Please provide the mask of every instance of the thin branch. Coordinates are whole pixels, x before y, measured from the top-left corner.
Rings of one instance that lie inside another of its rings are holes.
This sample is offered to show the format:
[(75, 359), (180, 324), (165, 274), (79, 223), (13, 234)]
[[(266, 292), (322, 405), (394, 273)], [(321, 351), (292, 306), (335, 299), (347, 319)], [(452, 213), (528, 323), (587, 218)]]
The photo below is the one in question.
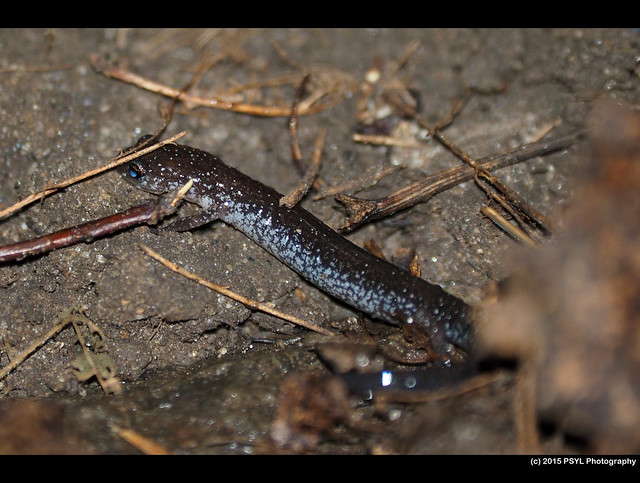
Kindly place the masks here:
[(293, 192), (286, 196), (283, 196), (280, 200), (280, 204), (290, 208), (294, 206), (306, 195), (311, 187), (314, 183), (320, 170), (322, 150), (326, 135), (326, 129), (322, 129), (316, 139), (312, 155), (310, 164), (298, 187)]
[(164, 446), (142, 435), (134, 430), (123, 428), (112, 423), (111, 428), (116, 434), (118, 436), (146, 455), (168, 455), (172, 453)]
[(390, 99), (396, 107), (412, 118), (452, 153), (471, 167), (476, 171), (476, 179), (483, 178), (496, 190), (500, 192), (508, 202), (524, 215), (534, 224), (541, 228), (544, 232), (549, 233), (556, 231), (557, 228), (553, 222), (534, 208), (519, 195), (493, 175), (476, 160), (467, 153), (462, 150), (440, 131), (449, 124), (459, 112), (468, 98), (470, 93), (468, 91), (465, 98), (454, 103), (447, 118), (434, 125), (430, 124), (421, 116), (415, 113), (409, 108), (403, 105), (402, 101), (396, 98)]
[(61, 70), (68, 70), (73, 68), (74, 64), (42, 65), (9, 64), (11, 65), (0, 68), (0, 74), (6, 73), (17, 72), (49, 72)]
[(326, 135), (326, 129), (323, 129), (318, 135), (311, 158), (311, 163), (307, 166), (303, 158), (302, 152), (299, 141), (298, 130), (298, 119), (297, 112), (306, 86), (311, 78), (308, 74), (299, 85), (296, 97), (291, 108), (291, 114), (289, 120), (290, 144), (292, 157), (299, 170), (303, 172), (303, 177), (294, 191), (287, 195), (282, 197), (279, 201), (280, 206), (284, 206), (291, 208), (303, 198), (314, 184), (319, 185), (317, 177), (320, 169), (322, 149)]
[[(259, 116), (290, 116), (290, 107), (282, 106), (276, 106), (258, 105), (234, 101), (217, 96), (203, 97), (187, 93), (107, 63), (100, 55), (90, 55), (89, 60), (96, 70), (107, 77), (123, 81), (152, 92), (198, 106), (206, 107)], [(333, 93), (324, 91), (318, 95), (312, 94), (310, 98), (306, 99), (300, 103), (298, 114), (303, 115), (313, 114), (322, 111), (338, 102), (338, 96)], [(325, 97), (330, 99), (324, 103), (316, 102)]]
[(105, 377), (95, 361), (93, 355), (89, 349), (81, 333), (79, 324), (84, 324), (91, 330), (98, 333), (100, 337), (104, 340), (104, 336), (101, 330), (86, 317), (81, 309), (74, 308), (65, 310), (61, 317), (59, 322), (55, 323), (53, 328), (22, 351), (16, 356), (12, 358), (9, 364), (0, 370), (0, 381), (20, 365), (37, 350), (61, 331), (69, 325), (73, 326), (87, 361), (91, 368), (91, 375), (96, 377), (103, 390), (105, 393), (116, 394), (121, 391), (121, 386), (119, 380), (113, 376)]
[[(80, 326), (84, 324), (92, 331), (96, 332), (104, 342), (104, 336), (101, 330), (87, 318), (84, 314), (80, 313), (71, 314), (69, 321), (73, 327), (83, 352), (84, 358), (90, 367), (90, 375), (96, 378), (105, 394), (120, 394), (122, 391), (122, 386), (120, 380), (111, 374), (105, 376), (102, 370), (103, 368), (99, 366), (94, 353), (90, 349), (82, 333)], [(85, 375), (81, 380), (87, 380)]]
[(178, 190), (176, 194), (149, 202), (97, 220), (92, 221), (29, 240), (0, 247), (0, 263), (10, 261), (22, 259), (26, 257), (44, 253), (86, 241), (91, 241), (136, 225), (145, 223), (150, 224), (156, 224), (163, 218), (173, 213), (192, 185), (194, 180), (190, 180), (187, 184)]
[(24, 350), (12, 358), (9, 364), (0, 370), (0, 380), (16, 368), (34, 352), (52, 338), (65, 327), (68, 323), (63, 324), (61, 323), (56, 325), (39, 339), (35, 341)]
[(488, 206), (481, 207), (481, 213), (510, 235), (515, 239), (529, 246), (534, 246), (535, 242), (525, 231), (509, 222), (499, 213), (494, 209)]
[(250, 309), (264, 312), (316, 332), (329, 336), (335, 336), (335, 333), (325, 328), (313, 323), (282, 312), (272, 308), (269, 304), (261, 303), (238, 294), (225, 287), (206, 280), (199, 276), (170, 261), (145, 245), (141, 244), (138, 246), (148, 255), (175, 272), (183, 276), (234, 300), (243, 304)]
[(172, 137), (153, 145), (122, 157), (118, 156), (108, 163), (100, 167), (91, 170), (58, 183), (45, 187), (22, 200), (7, 208), (0, 211), (0, 219), (7, 217), (22, 208), (32, 203), (40, 200), (57, 191), (113, 168), (157, 149), (166, 144), (173, 142), (186, 134), (184, 131)]
[[(395, 192), (381, 199), (369, 200), (342, 194), (335, 198), (344, 205), (347, 211), (348, 218), (338, 231), (349, 232), (367, 222), (387, 216), (420, 202), (426, 201), (436, 194), (459, 184), (473, 179), (476, 171), (473, 167), (461, 165), (427, 177), (420, 181)], [(522, 146), (506, 154), (496, 154), (476, 161), (485, 171), (491, 171), (566, 148), (572, 145), (574, 138), (579, 134), (575, 133), (570, 135), (540, 141)]]

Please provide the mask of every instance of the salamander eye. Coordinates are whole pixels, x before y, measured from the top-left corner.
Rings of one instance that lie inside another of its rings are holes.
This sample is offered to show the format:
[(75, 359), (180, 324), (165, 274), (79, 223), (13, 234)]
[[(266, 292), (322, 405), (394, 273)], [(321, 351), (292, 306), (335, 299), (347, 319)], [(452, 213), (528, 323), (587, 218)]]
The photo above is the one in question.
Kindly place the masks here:
[(129, 176), (133, 179), (140, 179), (144, 177), (145, 173), (144, 169), (139, 164), (133, 163), (132, 163), (129, 168)]

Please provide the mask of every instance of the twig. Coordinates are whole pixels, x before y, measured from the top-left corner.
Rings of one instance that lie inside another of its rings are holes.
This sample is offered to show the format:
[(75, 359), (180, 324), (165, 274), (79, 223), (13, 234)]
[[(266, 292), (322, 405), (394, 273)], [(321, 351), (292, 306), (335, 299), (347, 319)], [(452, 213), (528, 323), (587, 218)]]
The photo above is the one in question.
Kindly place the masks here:
[(92, 373), (98, 380), (105, 393), (118, 393), (121, 389), (119, 380), (114, 377), (109, 377), (105, 378), (95, 363), (80, 330), (78, 324), (85, 324), (89, 329), (98, 333), (103, 339), (102, 331), (85, 316), (80, 309), (66, 309), (59, 322), (55, 324), (53, 328), (26, 348), (16, 356), (12, 358), (9, 364), (0, 370), (0, 380), (20, 365), (32, 354), (66, 327), (70, 325), (73, 326), (87, 361), (91, 367)]
[(463, 101), (458, 101), (454, 104), (448, 117), (444, 120), (434, 125), (429, 124), (423, 117), (413, 112), (408, 108), (404, 108), (400, 101), (394, 100), (396, 106), (400, 109), (404, 109), (405, 114), (413, 117), (419, 125), (425, 129), (451, 152), (474, 169), (476, 172), (476, 179), (484, 178), (491, 186), (502, 194), (506, 200), (531, 221), (547, 233), (555, 232), (557, 228), (553, 222), (545, 216), (540, 213), (514, 191), (493, 175), (476, 160), (457, 146), (447, 137), (440, 131), (450, 123), (460, 110), (468, 97), (468, 92)]
[(56, 325), (39, 339), (35, 341), (24, 350), (17, 355), (11, 358), (11, 362), (0, 370), (0, 380), (4, 378), (8, 374), (17, 367), (34, 352), (52, 338), (65, 327), (69, 323), (61, 323)]
[(121, 438), (146, 455), (168, 455), (172, 453), (164, 446), (144, 436), (133, 430), (122, 428), (112, 423), (111, 427), (114, 432)]
[(122, 157), (119, 156), (110, 162), (104, 165), (63, 181), (46, 187), (30, 195), (24, 199), (5, 209), (0, 212), (0, 219), (4, 218), (24, 207), (36, 201), (38, 201), (55, 192), (62, 189), (120, 165), (140, 156), (157, 149), (166, 144), (173, 142), (186, 134), (184, 131), (172, 137), (158, 143)]
[(399, 57), (399, 58), (394, 61), (385, 73), (385, 77), (392, 78), (405, 66), (408, 61), (413, 55), (421, 45), (418, 40), (414, 40), (409, 42)]
[(0, 247), (0, 263), (15, 260), (22, 259), (26, 257), (44, 253), (85, 241), (92, 241), (96, 239), (143, 223), (154, 224), (175, 211), (178, 205), (194, 182), (190, 180), (187, 184), (178, 190), (176, 194), (146, 203), (109, 216), (29, 240)]
[(280, 206), (284, 206), (291, 208), (301, 200), (306, 195), (314, 182), (319, 189), (319, 184), (317, 177), (320, 168), (321, 152), (327, 130), (322, 131), (318, 136), (312, 157), (310, 165), (306, 166), (301, 151), (298, 134), (298, 119), (297, 112), (306, 86), (310, 80), (310, 76), (306, 75), (298, 88), (297, 94), (291, 108), (291, 114), (289, 120), (290, 144), (292, 157), (299, 170), (304, 173), (303, 177), (298, 187), (290, 194), (282, 197), (279, 201)]
[[(289, 116), (290, 108), (283, 106), (274, 106), (258, 105), (232, 101), (219, 97), (204, 97), (190, 94), (125, 70), (116, 66), (108, 64), (100, 55), (94, 54), (89, 57), (90, 62), (97, 71), (110, 78), (117, 79), (132, 84), (149, 91), (199, 106), (212, 108), (259, 116)], [(334, 104), (337, 99), (321, 104), (317, 102), (316, 96), (312, 95), (312, 103), (308, 99), (300, 103), (299, 115), (306, 115), (320, 112)], [(326, 97), (324, 93), (318, 97)]]
[(371, 144), (383, 146), (387, 146), (407, 148), (418, 148), (424, 145), (423, 144), (414, 139), (399, 138), (387, 135), (375, 134), (354, 133), (352, 137), (353, 141), (365, 144)]
[(98, 366), (93, 353), (89, 349), (88, 345), (85, 340), (79, 324), (83, 324), (87, 326), (90, 331), (97, 332), (100, 338), (104, 341), (104, 336), (101, 330), (94, 324), (82, 313), (71, 313), (69, 317), (69, 323), (73, 326), (84, 355), (84, 358), (89, 365), (91, 369), (88, 376), (82, 377), (82, 381), (87, 380), (91, 375), (95, 377), (103, 390), (107, 394), (121, 394), (122, 388), (120, 380), (111, 374), (107, 376), (103, 375), (102, 368)]
[(481, 208), (482, 215), (483, 214), (515, 239), (527, 245), (531, 246), (535, 245), (535, 241), (524, 231), (520, 228), (510, 223), (499, 213), (494, 209), (488, 206), (485, 206)]
[(32, 65), (16, 64), (12, 64), (5, 67), (0, 68), (0, 74), (6, 73), (17, 72), (47, 72), (72, 69), (75, 65), (71, 64), (47, 65)]
[(514, 410), (514, 420), (517, 432), (518, 440), (518, 447), (521, 454), (531, 454), (540, 453), (540, 438), (539, 436), (536, 409), (536, 386), (537, 378), (536, 369), (532, 361), (525, 361), (520, 366), (517, 372), (514, 398), (513, 402)]
[(150, 248), (140, 243), (139, 247), (148, 255), (175, 272), (185, 277), (245, 305), (250, 309), (264, 312), (319, 333), (330, 336), (336, 336), (334, 332), (310, 322), (282, 312), (272, 308), (269, 304), (261, 303), (238, 294), (225, 287), (206, 280), (176, 264), (168, 260)]
[[(461, 165), (427, 177), (420, 181), (395, 192), (382, 199), (368, 200), (346, 195), (337, 195), (336, 199), (344, 205), (347, 211), (348, 218), (338, 231), (349, 232), (367, 222), (387, 216), (420, 202), (426, 201), (434, 195), (459, 184), (473, 179), (476, 171), (472, 166)], [(524, 145), (509, 153), (492, 155), (476, 161), (484, 170), (491, 171), (501, 168), (535, 157), (551, 153), (571, 146), (577, 133)]]
[(290, 208), (294, 206), (306, 195), (316, 179), (320, 169), (322, 149), (326, 135), (326, 129), (322, 129), (317, 136), (312, 155), (310, 164), (298, 187), (293, 192), (286, 196), (283, 196), (280, 200), (280, 204)]
[(365, 172), (360, 179), (355, 179), (336, 185), (325, 188), (318, 194), (314, 195), (313, 200), (316, 201), (330, 196), (334, 196), (345, 191), (358, 190), (373, 186), (381, 179), (393, 172), (404, 168), (401, 166), (388, 166), (374, 172), (370, 169)]
[(364, 125), (372, 125), (379, 119), (379, 108), (386, 104), (386, 97), (395, 96), (409, 101), (402, 103), (404, 107), (408, 107), (408, 103), (413, 103), (411, 95), (408, 90), (407, 82), (398, 78), (399, 73), (420, 46), (420, 42), (414, 40), (407, 45), (399, 57), (393, 61), (385, 64), (382, 58), (375, 58), (371, 66), (365, 73), (359, 88), (359, 97), (357, 101), (357, 120)]
[(289, 126), (291, 155), (299, 170), (303, 172), (307, 169), (304, 162), (300, 146), (298, 134), (298, 115), (297, 117), (298, 106), (303, 96), (304, 90), (310, 79), (310, 75), (306, 75), (298, 87), (295, 99), (291, 107), (288, 126)]

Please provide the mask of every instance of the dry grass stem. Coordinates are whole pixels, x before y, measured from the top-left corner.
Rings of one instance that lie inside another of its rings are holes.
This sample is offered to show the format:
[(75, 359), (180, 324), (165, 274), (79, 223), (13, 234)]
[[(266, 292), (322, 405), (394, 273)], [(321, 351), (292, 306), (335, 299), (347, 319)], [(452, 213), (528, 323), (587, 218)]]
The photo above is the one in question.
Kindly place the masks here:
[(183, 276), (234, 300), (243, 304), (252, 310), (256, 310), (261, 311), (308, 329), (328, 336), (333, 336), (337, 334), (314, 323), (299, 318), (282, 312), (272, 308), (269, 304), (261, 303), (238, 294), (225, 287), (206, 280), (199, 276), (170, 261), (145, 245), (139, 244), (140, 248), (148, 255), (171, 270)]
[(120, 427), (116, 425), (112, 425), (111, 428), (119, 437), (146, 455), (168, 455), (172, 453), (164, 446), (148, 438), (133, 430)]
[(57, 191), (113, 168), (157, 149), (166, 144), (173, 142), (186, 134), (184, 131), (172, 137), (131, 154), (116, 157), (110, 162), (104, 165), (50, 186), (43, 188), (11, 206), (0, 211), (0, 219), (4, 218), (32, 203), (43, 199), (53, 193)]

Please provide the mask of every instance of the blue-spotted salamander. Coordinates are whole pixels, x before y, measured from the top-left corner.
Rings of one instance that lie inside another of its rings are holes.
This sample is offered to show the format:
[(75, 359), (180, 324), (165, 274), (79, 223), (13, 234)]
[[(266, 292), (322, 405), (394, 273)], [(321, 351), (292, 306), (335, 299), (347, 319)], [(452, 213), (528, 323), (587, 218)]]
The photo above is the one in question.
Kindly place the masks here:
[[(179, 220), (174, 224), (176, 229), (185, 230), (219, 219), (233, 226), (310, 282), (331, 295), (373, 317), (394, 324), (416, 324), (428, 337), (433, 350), (445, 359), (454, 347), (468, 352), (472, 342), (471, 308), (460, 299), (448, 293), (439, 286), (425, 281), (353, 244), (300, 206), (289, 208), (280, 205), (281, 194), (224, 163), (214, 155), (185, 145), (169, 144), (132, 161), (124, 169), (124, 177), (136, 187), (157, 194), (172, 192), (193, 178), (194, 184), (185, 198), (203, 208), (197, 215)], [(138, 144), (145, 140), (143, 135)]]

